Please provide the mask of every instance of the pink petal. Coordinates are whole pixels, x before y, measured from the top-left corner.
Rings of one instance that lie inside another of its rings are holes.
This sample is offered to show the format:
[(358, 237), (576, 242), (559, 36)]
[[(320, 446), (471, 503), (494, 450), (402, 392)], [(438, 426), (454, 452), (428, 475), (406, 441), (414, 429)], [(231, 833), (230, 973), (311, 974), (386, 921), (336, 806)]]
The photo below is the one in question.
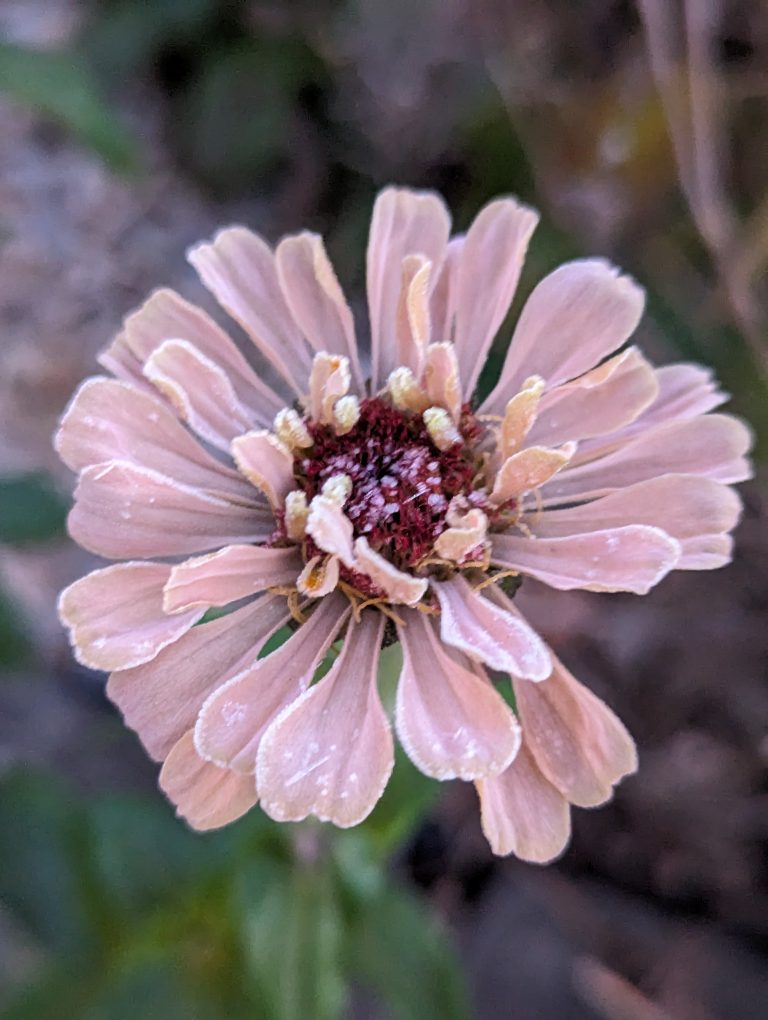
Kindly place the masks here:
[(361, 536), (355, 542), (354, 548), (355, 560), (355, 568), (368, 576), (380, 588), (384, 591), (391, 602), (413, 606), (421, 600), (428, 587), (428, 581), (400, 571), (382, 556), (370, 547), (365, 537)]
[(159, 779), (160, 787), (176, 807), (177, 815), (184, 818), (193, 828), (202, 831), (218, 828), (237, 820), (256, 804), (257, 798), (253, 777), (242, 776), (230, 770), (220, 768), (200, 758), (195, 749), (191, 731), (187, 732), (172, 748), (162, 768)]
[(526, 742), (543, 774), (572, 804), (588, 808), (603, 803), (612, 796), (612, 788), (621, 778), (636, 771), (637, 759), (635, 744), (623, 725), (607, 705), (574, 678), (553, 655), (554, 670), (549, 679), (538, 685), (514, 682), (515, 696)]
[(192, 554), (232, 544), (267, 541), (274, 528), (274, 521), (265, 509), (231, 503), (151, 470), (121, 461), (113, 461), (107, 464), (95, 465), (82, 472), (74, 494), (76, 502), (68, 517), (69, 533), (75, 541), (90, 551), (109, 558), (150, 558)]
[(540, 771), (524, 740), (518, 754), (508, 769), (496, 777), (478, 781), (476, 785), (480, 799), (482, 828), (494, 854), (505, 856), (511, 854), (531, 863), (546, 864), (557, 858), (566, 847), (570, 837), (570, 810), (567, 801), (547, 780)]
[(257, 762), (257, 785), (265, 812), (278, 821), (298, 821), (310, 815), (345, 828), (356, 825), (368, 815), (380, 798), (394, 764), (392, 735), (376, 689), (377, 669), (384, 622), (383, 613), (366, 611), (358, 624), (351, 622), (343, 648), (328, 674), (289, 705), (268, 728), (259, 746)]
[(349, 614), (350, 602), (342, 596), (336, 595), (322, 600), (300, 629), (275, 651), (254, 663), (215, 691), (203, 705), (195, 729), (195, 744), (201, 756), (220, 765), (226, 765), (240, 772), (255, 772), (258, 747), (265, 730), (283, 709), (294, 701), (309, 685), (317, 669)]
[(223, 606), (271, 587), (293, 583), (303, 567), (298, 548), (272, 548), (250, 545), (231, 545), (211, 554), (190, 560), (173, 567), (165, 585), (163, 604), (166, 613), (175, 613), (198, 607)]
[(719, 534), (692, 536), (681, 541), (682, 553), (677, 569), (700, 570), (718, 569), (730, 563), (733, 555), (733, 540), (730, 535)]
[(235, 438), (231, 445), (232, 455), (241, 473), (266, 496), (273, 508), (281, 509), (288, 493), (297, 486), (293, 474), (293, 456), (286, 446), (274, 435), (266, 430), (257, 430)]
[(352, 524), (339, 505), (331, 499), (321, 495), (312, 498), (307, 523), (307, 532), (319, 548), (326, 552), (336, 556), (349, 568), (354, 567), (353, 532)]
[(309, 379), (309, 400), (308, 404), (310, 416), (315, 421), (330, 425), (333, 421), (333, 410), (335, 402), (347, 394), (350, 384), (349, 362), (347, 358), (322, 352), (315, 355)]
[(535, 376), (528, 379), (520, 391), (506, 405), (499, 434), (498, 455), (504, 460), (520, 450), (536, 418), (541, 397), (545, 384), (540, 377)]
[(364, 391), (364, 382), (359, 363), (353, 317), (328, 257), (321, 236), (305, 232), (283, 239), (277, 247), (275, 257), (279, 282), (287, 305), (294, 319), (315, 351), (346, 356), (349, 361), (356, 390), (361, 395)]
[(507, 458), (502, 464), (496, 477), (490, 497), (491, 505), (499, 506), (512, 499), (516, 499), (544, 485), (568, 464), (576, 448), (574, 443), (567, 443), (560, 449), (554, 449), (538, 446), (529, 447)]
[(597, 497), (664, 474), (692, 474), (708, 477), (727, 483), (742, 481), (752, 475), (745, 457), (752, 443), (751, 433), (743, 423), (730, 416), (714, 414), (660, 425), (601, 458), (566, 469), (548, 484), (542, 493), (545, 505), (549, 505)]
[(202, 281), (219, 303), (245, 331), (261, 353), (300, 396), (305, 391), (311, 363), (309, 349), (290, 313), (280, 287), (273, 254), (268, 245), (257, 235), (242, 227), (232, 227), (218, 232), (212, 243), (199, 245), (188, 252), (188, 259), (197, 271)]
[(142, 373), (142, 360), (136, 357), (127, 342), (125, 333), (119, 333), (109, 345), (98, 354), (97, 359), (98, 363), (118, 379), (152, 394), (153, 388), (147, 382)]
[(450, 239), (444, 260), (435, 279), (430, 299), (431, 336), (438, 342), (446, 342), (454, 339), (455, 307), (458, 271), (465, 239), (465, 235), (456, 235)]
[(150, 661), (164, 648), (179, 639), (199, 620), (203, 610), (188, 612), (170, 617), (164, 614), (162, 593), (171, 569), (165, 565), (139, 562), (119, 564), (95, 571), (70, 585), (60, 594), (58, 608), (61, 621), (69, 630), (74, 653), (78, 661), (91, 668), (107, 671), (132, 667)]
[(480, 410), (487, 413), (498, 413), (520, 388), (526, 377), (536, 374), (545, 379), (549, 388), (582, 374), (621, 346), (634, 331), (642, 315), (644, 300), (643, 292), (633, 281), (602, 260), (578, 260), (559, 267), (537, 285), (524, 307), (513, 336), (499, 382)]
[(371, 223), (367, 254), (367, 289), (372, 345), (372, 388), (374, 392), (384, 384), (390, 372), (396, 367), (398, 304), (402, 281), (402, 267), (405, 256), (421, 254), (435, 266), (440, 266), (444, 257), (450, 229), (450, 216), (442, 200), (435, 194), (388, 187), (380, 193), (375, 203)]
[(153, 353), (144, 366), (144, 374), (169, 400), (181, 418), (206, 441), (228, 453), (232, 438), (249, 430), (254, 425), (254, 416), (238, 399), (228, 375), (219, 365), (208, 358), (187, 341), (171, 340), (163, 343)]
[(396, 706), (396, 727), (402, 745), (414, 763), (425, 774), (441, 780), (456, 778), (469, 780), (498, 774), (508, 766), (519, 749), (520, 730), (514, 715), (479, 667), (471, 665), (460, 653), (449, 651), (441, 642), (431, 621), (417, 611), (405, 611), (405, 625), (398, 626), (398, 633), (403, 647), (404, 663), (398, 686)]
[(126, 724), (136, 731), (149, 754), (157, 760), (162, 760), (185, 732), (193, 727), (203, 702), (216, 688), (256, 659), (263, 644), (290, 617), (284, 597), (265, 595), (238, 610), (211, 622), (198, 625), (178, 641), (162, 650), (151, 663), (112, 673), (107, 684), (107, 694), (123, 713)]
[(538, 214), (510, 198), (493, 200), (483, 208), (473, 222), (466, 236), (456, 272), (455, 293), (455, 328), (454, 339), (464, 391), (469, 395), (474, 389), (493, 339), (506, 316), (516, 289), (529, 241), (538, 221)]
[(659, 528), (633, 525), (557, 538), (529, 538), (505, 534), (493, 536), (492, 562), (537, 578), (549, 586), (562, 590), (583, 589), (593, 591), (627, 591), (644, 595), (676, 566), (680, 553), (680, 545)]
[(402, 278), (396, 323), (397, 348), (395, 361), (397, 365), (410, 368), (416, 376), (420, 375), (423, 363), (425, 349), (430, 340), (431, 332), (429, 297), (433, 265), (429, 260), (420, 255), (407, 255), (403, 261), (402, 268)]
[(430, 344), (426, 350), (424, 377), (426, 392), (430, 405), (442, 407), (449, 412), (454, 421), (458, 422), (461, 413), (462, 399), (462, 392), (457, 360), (454, 346), (449, 343)]
[(113, 460), (122, 460), (169, 476), (182, 483), (247, 500), (253, 496), (246, 483), (232, 470), (211, 457), (187, 432), (164, 402), (128, 384), (115, 380), (96, 377), (87, 380), (80, 386), (63, 417), (54, 444), (63, 461), (74, 471)]

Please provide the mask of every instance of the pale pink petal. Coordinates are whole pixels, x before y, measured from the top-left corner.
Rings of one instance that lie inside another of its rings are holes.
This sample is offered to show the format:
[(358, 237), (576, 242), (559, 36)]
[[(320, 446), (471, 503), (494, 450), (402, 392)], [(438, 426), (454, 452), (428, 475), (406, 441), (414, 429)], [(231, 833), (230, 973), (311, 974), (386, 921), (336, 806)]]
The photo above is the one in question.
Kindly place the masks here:
[(481, 661), (493, 669), (536, 681), (544, 680), (551, 672), (551, 659), (546, 645), (525, 620), (498, 607), (473, 590), (460, 574), (444, 583), (431, 582), (441, 605), (440, 631), (443, 642), (459, 649), (474, 659)]
[(272, 587), (294, 583), (303, 565), (297, 547), (278, 548), (250, 545), (231, 545), (211, 554), (186, 561), (172, 568), (164, 590), (163, 606), (166, 613), (176, 613), (198, 607), (223, 606)]
[(740, 421), (727, 415), (709, 414), (699, 417), (660, 425), (599, 459), (567, 468), (545, 487), (542, 493), (545, 506), (595, 497), (665, 474), (695, 474), (728, 483), (743, 481), (752, 474), (745, 456), (753, 442), (748, 428)]
[(645, 594), (676, 566), (681, 551), (679, 543), (658, 528), (636, 525), (556, 538), (532, 538), (505, 534), (493, 536), (492, 562), (537, 578), (549, 586), (562, 590), (583, 589), (593, 591), (624, 591)]
[(435, 551), (440, 558), (461, 564), (465, 562), (478, 548), (483, 546), (486, 541), (488, 524), (488, 518), (481, 510), (474, 508), (459, 516), (453, 515), (450, 509), (447, 518), (450, 525), (439, 535), (435, 542)]
[(201, 831), (218, 828), (237, 820), (256, 804), (257, 798), (253, 777), (242, 776), (230, 770), (220, 768), (200, 758), (195, 749), (191, 731), (187, 732), (172, 748), (160, 772), (159, 783), (162, 790), (175, 806), (178, 815), (183, 818), (194, 828)]
[(403, 647), (404, 663), (398, 686), (396, 705), (396, 727), (402, 745), (416, 766), (425, 774), (441, 780), (456, 778), (470, 780), (498, 774), (508, 766), (519, 749), (520, 729), (514, 715), (479, 666), (470, 663), (461, 653), (449, 651), (441, 642), (432, 621), (416, 610), (404, 610), (404, 625), (398, 625), (398, 633)]
[(430, 404), (445, 408), (457, 423), (460, 417), (462, 404), (462, 391), (455, 349), (451, 343), (439, 343), (429, 345), (426, 350), (424, 381), (427, 396)]
[(718, 569), (730, 563), (733, 555), (733, 540), (730, 535), (722, 534), (692, 536), (681, 541), (682, 552), (681, 557), (677, 565), (677, 569), (700, 570)]
[(268, 245), (257, 235), (242, 227), (232, 227), (219, 232), (211, 243), (201, 244), (190, 250), (188, 257), (206, 287), (211, 291), (218, 302), (247, 333), (258, 349), (300, 396), (305, 390), (311, 364), (310, 351), (290, 313), (280, 287), (273, 254)]
[(257, 786), (265, 812), (278, 821), (298, 821), (310, 815), (343, 827), (354, 826), (366, 818), (382, 794), (393, 767), (394, 757), (392, 734), (377, 691), (377, 669), (384, 624), (384, 615), (373, 610), (363, 613), (360, 623), (351, 622), (342, 650), (328, 674), (288, 706), (267, 729), (259, 747), (257, 759)]
[(553, 655), (554, 670), (547, 682), (535, 685), (514, 681), (515, 697), (526, 742), (543, 774), (572, 804), (588, 808), (603, 803), (611, 797), (613, 786), (623, 777), (637, 770), (637, 756), (634, 742), (624, 726), (607, 705), (574, 678)]
[(454, 326), (458, 268), (465, 239), (465, 235), (456, 235), (450, 239), (446, 251), (445, 258), (435, 280), (430, 299), (431, 336), (438, 342), (450, 341), (454, 339)]
[(539, 488), (551, 479), (568, 464), (576, 448), (574, 443), (568, 443), (558, 450), (539, 446), (529, 447), (514, 454), (504, 461), (495, 479), (490, 498), (491, 505), (499, 506), (513, 499), (517, 499), (527, 493)]
[(423, 365), (424, 352), (430, 339), (431, 331), (429, 300), (433, 264), (421, 255), (407, 255), (403, 261), (402, 268), (402, 279), (396, 323), (397, 351), (395, 361), (398, 366), (404, 366), (411, 369), (415, 376), (419, 376)]
[(128, 384), (115, 380), (96, 377), (87, 380), (80, 386), (64, 415), (55, 439), (55, 446), (63, 461), (74, 471), (113, 460), (121, 460), (165, 474), (182, 483), (247, 500), (254, 494), (235, 471), (221, 464), (206, 452), (179, 422), (165, 402)]
[(287, 447), (273, 434), (266, 430), (255, 430), (232, 440), (231, 449), (232, 455), (241, 473), (266, 496), (273, 508), (282, 509), (286, 496), (297, 486), (293, 474), (293, 456)]
[(390, 602), (412, 606), (419, 602), (427, 590), (428, 584), (426, 579), (417, 577), (399, 570), (391, 563), (370, 547), (366, 538), (362, 535), (354, 543), (355, 569), (365, 574), (380, 588), (384, 591)]
[(339, 594), (322, 600), (300, 629), (270, 655), (258, 660), (214, 692), (203, 705), (195, 729), (195, 744), (201, 756), (220, 765), (226, 765), (240, 772), (253, 773), (256, 768), (256, 756), (259, 744), (266, 729), (282, 710), (296, 699), (309, 685), (315, 673), (350, 612), (350, 602)]
[(307, 532), (319, 548), (326, 552), (336, 556), (349, 568), (354, 567), (353, 532), (353, 525), (336, 501), (324, 496), (316, 496), (311, 501), (307, 525)]
[(138, 388), (148, 392), (153, 392), (153, 387), (148, 384), (142, 373), (142, 360), (135, 355), (129, 346), (124, 332), (117, 335), (109, 345), (98, 354), (97, 359), (98, 363), (118, 379), (131, 384)]
[(506, 405), (499, 435), (499, 454), (502, 461), (520, 450), (536, 418), (540, 401), (545, 385), (544, 381), (536, 375), (526, 380), (521, 390)]
[(127, 725), (136, 731), (149, 754), (156, 760), (162, 760), (185, 732), (193, 727), (202, 704), (215, 689), (255, 660), (260, 650), (269, 637), (290, 618), (284, 597), (265, 595), (240, 609), (213, 621), (197, 625), (178, 641), (162, 650), (151, 663), (112, 673), (107, 684), (107, 694), (122, 712)]
[(144, 367), (144, 375), (171, 403), (181, 418), (206, 441), (228, 453), (232, 438), (249, 430), (255, 424), (254, 415), (239, 401), (228, 375), (219, 365), (204, 355), (190, 343), (180, 340), (169, 340), (160, 345), (149, 358)]
[(108, 558), (149, 558), (193, 554), (232, 544), (267, 541), (274, 529), (274, 522), (267, 510), (252, 506), (234, 504), (154, 471), (121, 461), (91, 466), (81, 473), (74, 495), (76, 502), (68, 517), (68, 532), (83, 548)]
[(141, 363), (145, 362), (164, 341), (171, 339), (181, 339), (190, 343), (206, 357), (224, 368), (231, 380), (239, 399), (253, 413), (258, 424), (268, 424), (285, 403), (273, 390), (262, 381), (230, 338), (202, 309), (186, 301), (174, 291), (163, 289), (154, 292), (142, 306), (125, 320), (125, 342)]
[(78, 661), (91, 668), (107, 671), (132, 667), (150, 661), (164, 648), (179, 639), (198, 621), (204, 610), (183, 613), (170, 617), (164, 614), (162, 591), (170, 572), (169, 566), (153, 563), (133, 562), (119, 564), (95, 571), (75, 582), (64, 590), (59, 597), (58, 610), (61, 621), (69, 630), (74, 653)]
[(460, 374), (465, 392), (469, 395), (474, 389), (492, 342), (509, 310), (519, 278), (529, 241), (538, 221), (538, 214), (510, 198), (501, 198), (488, 203), (475, 218), (466, 236), (456, 270), (454, 339), (458, 357)]
[(534, 374), (544, 378), (549, 388), (582, 374), (619, 348), (634, 331), (642, 315), (644, 300), (643, 292), (629, 277), (623, 276), (611, 265), (601, 260), (578, 260), (559, 267), (536, 286), (523, 309), (512, 339), (499, 382), (482, 407), (483, 412), (498, 413), (521, 387), (524, 380)]
[(396, 368), (398, 303), (401, 289), (403, 260), (408, 255), (422, 255), (437, 267), (443, 262), (450, 229), (450, 216), (441, 198), (436, 194), (389, 187), (380, 193), (373, 208), (367, 253), (367, 287), (372, 349), (372, 388), (374, 392), (384, 384), (391, 371)]
[(350, 382), (349, 360), (339, 355), (329, 355), (322, 352), (315, 355), (312, 366), (309, 382), (309, 413), (314, 421), (330, 425), (333, 421), (334, 403), (348, 393)]
[(338, 557), (328, 555), (316, 555), (309, 559), (297, 577), (296, 586), (299, 592), (311, 598), (319, 598), (332, 593), (338, 584), (340, 567)]
[(353, 316), (328, 257), (321, 236), (305, 232), (284, 239), (278, 244), (275, 254), (278, 277), (284, 297), (294, 319), (315, 351), (345, 356), (349, 361), (356, 392), (364, 393), (364, 382), (359, 363)]
[(579, 440), (611, 433), (634, 421), (653, 401), (658, 392), (658, 382), (653, 368), (635, 348), (630, 348), (578, 379), (552, 390), (542, 399), (537, 417), (528, 437), (529, 442), (552, 446), (569, 440)]
[(524, 739), (518, 754), (510, 766), (499, 776), (478, 781), (476, 785), (480, 799), (482, 828), (494, 854), (504, 856), (511, 854), (531, 863), (546, 864), (557, 858), (566, 847), (570, 837), (570, 808), (562, 794), (544, 777), (527, 747)]

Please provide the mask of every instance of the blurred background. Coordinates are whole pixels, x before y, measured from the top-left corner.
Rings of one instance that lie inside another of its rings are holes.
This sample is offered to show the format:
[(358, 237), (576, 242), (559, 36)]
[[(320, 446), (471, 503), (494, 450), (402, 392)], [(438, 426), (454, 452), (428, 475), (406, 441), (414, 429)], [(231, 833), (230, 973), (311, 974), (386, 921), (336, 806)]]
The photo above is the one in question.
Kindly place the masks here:
[(399, 762), (392, 788), (363, 828), (331, 836), (323, 827), (276, 827), (256, 813), (222, 833), (197, 837), (180, 824), (156, 789), (156, 771), (103, 696), (104, 678), (75, 664), (55, 616), (56, 591), (96, 563), (65, 538), (64, 519), (72, 479), (53, 456), (51, 434), (69, 396), (128, 311), (160, 284), (205, 301), (183, 257), (187, 245), (236, 220), (275, 238), (304, 226), (322, 231), (355, 308), (363, 309), (363, 254), (371, 202), (389, 181), (441, 190), (463, 228), (487, 199), (508, 191), (543, 210), (520, 292), (565, 258), (605, 254), (637, 277), (649, 294), (639, 342), (657, 363), (692, 359), (712, 366), (757, 434), (759, 463), (768, 448), (768, 7), (760, 0), (292, 0), (0, 0), (0, 927), (0, 1016), (5, 1020), (239, 1019), (280, 1020), (757, 1020), (768, 1016), (768, 546), (765, 476), (742, 488), (746, 506), (733, 565), (715, 573), (672, 575), (647, 597), (546, 593), (527, 582), (519, 598), (570, 667), (618, 712), (639, 742), (641, 767), (604, 810), (574, 812), (574, 837), (566, 857), (546, 870), (492, 857), (481, 836), (472, 787), (430, 783)]

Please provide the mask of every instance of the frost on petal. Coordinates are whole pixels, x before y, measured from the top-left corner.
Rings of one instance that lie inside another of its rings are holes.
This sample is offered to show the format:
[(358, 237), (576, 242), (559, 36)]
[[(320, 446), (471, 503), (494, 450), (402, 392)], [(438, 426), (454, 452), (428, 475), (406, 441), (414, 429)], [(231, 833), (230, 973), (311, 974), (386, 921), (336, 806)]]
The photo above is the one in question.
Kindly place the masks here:
[(488, 525), (488, 519), (481, 510), (474, 508), (460, 514), (448, 513), (447, 518), (449, 525), (438, 537), (435, 543), (435, 551), (440, 558), (459, 564), (463, 563), (480, 547), (485, 543)]
[(658, 528), (641, 525), (629, 526), (555, 538), (531, 538), (506, 534), (493, 536), (491, 561), (497, 564), (535, 577), (551, 587), (562, 590), (583, 589), (593, 591), (624, 591), (645, 594), (676, 566), (681, 551), (679, 543)]
[(370, 547), (366, 538), (362, 536), (355, 541), (354, 549), (355, 557), (355, 569), (367, 575), (376, 585), (384, 591), (390, 602), (412, 606), (419, 602), (427, 590), (428, 584), (427, 580), (401, 571)]
[(310, 506), (306, 530), (319, 548), (326, 552), (336, 556), (349, 568), (354, 567), (353, 534), (353, 525), (337, 502), (325, 495), (313, 497)]
[(230, 545), (214, 553), (192, 559), (173, 567), (165, 585), (163, 603), (166, 613), (176, 613), (197, 607), (223, 606), (271, 587), (293, 583), (303, 566), (299, 552), (295, 547), (275, 548), (251, 545)]
[(336, 588), (339, 578), (339, 561), (336, 556), (328, 555), (316, 555), (308, 560), (301, 571), (296, 581), (296, 586), (299, 592), (310, 598), (319, 598), (329, 594)]
[(203, 611), (198, 610), (168, 617), (163, 610), (163, 587), (170, 573), (170, 567), (156, 563), (133, 562), (118, 564), (93, 572), (70, 585), (60, 594), (58, 606), (60, 619), (69, 630), (74, 653), (79, 662), (91, 668), (107, 671), (134, 667), (151, 660), (164, 648), (179, 639), (197, 622)]
[(570, 837), (570, 808), (565, 798), (543, 775), (524, 741), (513, 763), (500, 776), (478, 781), (476, 785), (480, 799), (482, 828), (494, 854), (505, 856), (511, 854), (531, 863), (546, 864), (557, 858), (566, 847)]
[(608, 706), (574, 678), (553, 655), (554, 669), (546, 683), (535, 685), (514, 682), (515, 695), (526, 742), (543, 774), (573, 804), (583, 807), (596, 806), (611, 798), (613, 786), (625, 776), (634, 773), (637, 767), (637, 756), (634, 742), (624, 726)]
[(187, 731), (172, 748), (161, 770), (159, 780), (160, 787), (176, 808), (177, 814), (186, 820), (190, 826), (201, 831), (219, 828), (238, 819), (257, 803), (257, 797), (253, 776), (243, 776), (205, 761), (196, 752), (191, 731)]
[(525, 381), (521, 390), (507, 402), (499, 435), (499, 453), (503, 461), (520, 450), (536, 418), (540, 401), (545, 385), (544, 380), (537, 376), (533, 376)]
[(643, 290), (606, 261), (584, 259), (564, 264), (546, 277), (537, 285), (523, 308), (497, 385), (480, 410), (497, 413), (519, 389), (524, 379), (535, 374), (545, 379), (549, 388), (581, 375), (620, 347), (634, 331), (641, 317), (644, 304)]
[(343, 596), (335, 595), (323, 600), (296, 633), (270, 655), (258, 660), (215, 691), (208, 699), (201, 710), (195, 730), (195, 740), (198, 751), (204, 758), (242, 772), (255, 772), (258, 746), (265, 731), (277, 715), (309, 686), (315, 672), (349, 614), (350, 604)]
[(429, 295), (433, 264), (421, 255), (407, 255), (403, 261), (402, 268), (402, 281), (396, 323), (397, 351), (397, 364), (411, 369), (418, 376), (423, 366), (425, 348), (430, 341), (431, 327), (429, 312)]
[(448, 411), (455, 422), (459, 421), (462, 404), (462, 392), (456, 355), (454, 346), (449, 343), (438, 343), (427, 346), (424, 373), (424, 385), (429, 403), (443, 408)]
[(321, 352), (315, 355), (309, 381), (309, 412), (312, 420), (328, 425), (333, 423), (333, 412), (335, 403), (347, 394), (350, 384), (349, 360), (344, 357)]
[(440, 631), (443, 642), (459, 649), (474, 659), (482, 661), (493, 669), (536, 681), (544, 680), (551, 672), (551, 660), (547, 647), (525, 620), (495, 605), (473, 590), (464, 578), (458, 575), (452, 581), (441, 583), (431, 582), (441, 606)]
[(474, 666), (458, 652), (452, 652), (441, 643), (433, 623), (417, 610), (405, 611), (404, 625), (398, 625), (398, 633), (403, 646), (404, 662), (398, 686), (396, 705), (396, 727), (402, 745), (416, 766), (425, 774), (441, 780), (456, 778), (468, 780), (500, 774), (517, 754), (520, 741), (520, 730), (514, 715), (478, 665)]
[(83, 548), (109, 558), (149, 558), (194, 554), (231, 544), (267, 541), (274, 528), (273, 518), (264, 508), (232, 503), (153, 471), (120, 461), (90, 467), (82, 472), (75, 491), (75, 504), (68, 517), (68, 532)]
[(149, 754), (157, 760), (162, 760), (176, 741), (194, 725), (201, 706), (212, 691), (256, 659), (259, 651), (268, 638), (288, 620), (289, 614), (284, 597), (266, 595), (219, 619), (198, 625), (178, 641), (162, 650), (153, 661), (137, 667), (112, 673), (107, 684), (107, 694), (122, 712), (127, 725), (136, 731)]
[(350, 622), (343, 648), (328, 674), (294, 701), (274, 721), (263, 736), (257, 755), (257, 785), (265, 812), (278, 821), (298, 821), (310, 815), (345, 828), (356, 825), (368, 815), (380, 797), (392, 770), (394, 759), (392, 734), (377, 691), (377, 669), (384, 622), (383, 614), (367, 610), (358, 623)]
[(567, 465), (576, 449), (575, 444), (567, 443), (560, 449), (532, 446), (512, 455), (505, 460), (496, 476), (490, 498), (491, 505), (499, 506), (511, 500), (516, 499), (542, 486)]
[(257, 430), (235, 438), (231, 445), (232, 455), (241, 473), (255, 486), (262, 491), (274, 508), (282, 508), (286, 496), (295, 486), (295, 480), (293, 476), (293, 458), (289, 450), (277, 437), (267, 430)]

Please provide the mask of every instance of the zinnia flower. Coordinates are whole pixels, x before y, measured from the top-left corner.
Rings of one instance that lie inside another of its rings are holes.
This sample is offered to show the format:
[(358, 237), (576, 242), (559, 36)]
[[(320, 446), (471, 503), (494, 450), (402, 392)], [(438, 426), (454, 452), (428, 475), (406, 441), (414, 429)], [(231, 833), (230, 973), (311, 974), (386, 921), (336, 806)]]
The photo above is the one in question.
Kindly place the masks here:
[[(609, 800), (614, 784), (637, 768), (634, 743), (615, 715), (563, 667), (517, 609), (509, 593), (528, 575), (555, 589), (645, 593), (673, 569), (711, 569), (728, 563), (740, 502), (728, 485), (748, 477), (749, 431), (732, 417), (708, 413), (724, 400), (707, 371), (684, 363), (655, 370), (635, 347), (623, 348), (642, 316), (643, 292), (604, 260), (578, 260), (562, 266), (538, 284), (523, 307), (497, 384), (479, 407), (472, 398), (491, 343), (508, 313), (537, 215), (509, 197), (490, 202), (465, 234), (449, 239), (451, 219), (435, 194), (388, 188), (375, 201), (367, 255), (370, 350), (358, 346), (352, 315), (318, 235), (303, 233), (283, 239), (275, 249), (241, 226), (226, 229), (188, 255), (202, 281), (251, 342), (254, 363), (207, 314), (168, 289), (155, 292), (99, 359), (112, 376), (87, 379), (66, 411), (55, 443), (63, 460), (79, 474), (69, 532), (86, 550), (123, 562), (93, 572), (63, 591), (59, 608), (81, 663), (112, 672), (106, 689), (153, 758), (163, 762), (159, 784), (192, 826), (202, 829), (226, 825), (258, 803), (275, 820), (299, 820), (311, 815), (347, 827), (364, 820), (379, 799), (393, 767), (393, 733), (376, 684), (381, 646), (398, 638), (404, 651), (393, 722), (404, 750), (427, 776), (476, 782), (484, 829), (494, 851), (541, 862), (558, 855), (568, 840), (570, 805), (591, 806)], [(498, 673), (513, 677), (516, 712), (497, 690)], [(259, 658), (266, 643), (290, 621), (295, 629), (281, 645)], [(332, 646), (339, 651), (326, 675), (312, 682)], [(214, 620), (203, 616), (214, 607), (229, 607)]]

